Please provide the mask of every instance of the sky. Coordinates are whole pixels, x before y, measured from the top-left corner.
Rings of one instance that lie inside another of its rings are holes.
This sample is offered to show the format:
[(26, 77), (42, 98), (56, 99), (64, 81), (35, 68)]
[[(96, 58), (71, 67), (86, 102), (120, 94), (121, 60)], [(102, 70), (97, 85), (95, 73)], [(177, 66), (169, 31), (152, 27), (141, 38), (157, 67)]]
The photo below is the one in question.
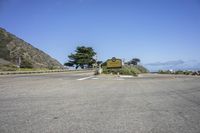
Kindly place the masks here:
[(115, 57), (127, 60), (135, 57), (140, 58), (143, 64), (147, 64), (157, 62), (164, 62), (180, 60), (187, 61), (193, 60), (200, 61), (200, 0), (0, 0), (0, 27), (1, 27), (21, 38), (47, 53), (62, 63), (67, 62), (67, 56), (74, 51), (77, 46), (88, 46), (93, 47), (98, 54), (98, 59), (104, 61), (111, 57)]

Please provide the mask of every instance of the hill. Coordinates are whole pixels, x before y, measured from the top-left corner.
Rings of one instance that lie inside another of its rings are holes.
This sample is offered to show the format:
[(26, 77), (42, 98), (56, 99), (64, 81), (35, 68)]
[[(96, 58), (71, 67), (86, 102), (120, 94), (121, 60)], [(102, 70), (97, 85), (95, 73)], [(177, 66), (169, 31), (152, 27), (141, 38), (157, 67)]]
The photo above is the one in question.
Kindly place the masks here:
[(58, 68), (63, 68), (62, 64), (61, 64), (56, 60), (54, 59), (44, 52), (36, 48), (30, 44), (12, 34), (6, 31), (5, 29), (1, 28), (0, 29), (0, 67), (4, 66), (18, 66), (20, 63), (20, 67), (27, 68), (51, 68), (49, 69)]

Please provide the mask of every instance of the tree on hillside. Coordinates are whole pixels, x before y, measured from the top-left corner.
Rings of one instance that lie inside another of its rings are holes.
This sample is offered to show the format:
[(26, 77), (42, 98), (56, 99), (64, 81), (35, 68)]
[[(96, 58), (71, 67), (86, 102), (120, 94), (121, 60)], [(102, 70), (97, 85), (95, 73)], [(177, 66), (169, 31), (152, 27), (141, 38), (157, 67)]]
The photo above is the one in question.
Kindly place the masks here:
[(63, 65), (71, 67), (76, 67), (76, 69), (79, 67), (81, 67), (83, 70), (85, 67), (90, 68), (91, 68), (94, 63), (96, 63), (96, 59), (95, 61), (94, 56), (96, 55), (96, 51), (95, 53), (92, 47), (78, 46), (76, 49), (74, 54), (70, 54), (68, 57), (69, 59), (70, 60)]
[(24, 58), (21, 58), (20, 68), (33, 68), (33, 64), (31, 63), (32, 62)]
[(6, 60), (9, 60), (10, 58), (9, 54), (10, 56), (10, 52), (7, 47), (5, 43), (4, 45), (1, 40), (0, 42), (0, 58), (2, 58)]
[(138, 65), (139, 62), (140, 64), (140, 59), (138, 58), (135, 58), (131, 59), (128, 63), (128, 65), (132, 65), (130, 64), (134, 65)]
[(97, 64), (98, 66), (102, 64), (104, 62), (102, 61), (97, 61)]

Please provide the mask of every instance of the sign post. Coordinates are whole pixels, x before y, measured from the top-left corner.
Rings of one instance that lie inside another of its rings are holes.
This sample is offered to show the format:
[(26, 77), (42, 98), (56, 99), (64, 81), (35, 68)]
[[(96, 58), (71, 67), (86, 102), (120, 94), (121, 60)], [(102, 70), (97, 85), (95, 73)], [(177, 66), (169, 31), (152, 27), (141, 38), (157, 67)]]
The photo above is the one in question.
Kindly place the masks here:
[(122, 60), (120, 59), (118, 59), (114, 57), (112, 59), (108, 59), (107, 62), (107, 69), (115, 69), (122, 68)]

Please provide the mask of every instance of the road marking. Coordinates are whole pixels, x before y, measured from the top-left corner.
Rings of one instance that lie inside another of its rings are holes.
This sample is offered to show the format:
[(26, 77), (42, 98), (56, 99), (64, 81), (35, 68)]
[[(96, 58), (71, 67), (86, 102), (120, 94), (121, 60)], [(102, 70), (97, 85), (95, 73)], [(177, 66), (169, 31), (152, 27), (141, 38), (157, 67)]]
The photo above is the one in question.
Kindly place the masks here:
[(78, 79), (76, 80), (80, 80), (79, 81), (88, 79), (93, 77), (95, 76), (88, 76), (90, 77), (86, 77)]
[(83, 73), (73, 74), (76, 75), (81, 75), (79, 76), (83, 75), (87, 76), (88, 75), (95, 74), (93, 72), (91, 73)]

